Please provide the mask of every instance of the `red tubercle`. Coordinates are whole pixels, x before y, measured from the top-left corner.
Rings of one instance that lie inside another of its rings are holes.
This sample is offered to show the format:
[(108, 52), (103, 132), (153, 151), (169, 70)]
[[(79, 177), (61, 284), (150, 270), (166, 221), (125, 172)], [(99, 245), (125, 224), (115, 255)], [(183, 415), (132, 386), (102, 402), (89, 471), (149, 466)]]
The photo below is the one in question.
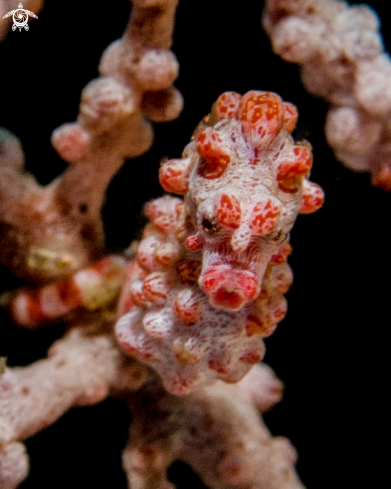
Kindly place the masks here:
[(201, 360), (202, 356), (202, 352), (200, 348), (193, 345), (189, 344), (189, 342), (185, 342), (178, 337), (173, 343), (172, 347), (172, 351), (175, 358), (178, 363), (185, 366), (188, 365), (193, 365), (197, 363)]
[(170, 232), (169, 231), (173, 229), (175, 225), (175, 222), (172, 215), (164, 214), (155, 219), (153, 222), (156, 227), (158, 231), (162, 232), (163, 234), (167, 234)]
[(250, 165), (255, 166), (259, 164), (261, 160), (259, 160), (261, 159), (256, 157), (254, 158), (250, 158), (249, 161)]
[(284, 318), (285, 317), (287, 312), (287, 308), (279, 307), (281, 308), (274, 309), (272, 312), (273, 318), (274, 318), (276, 322), (281, 322)]
[(178, 242), (166, 242), (157, 248), (155, 255), (156, 260), (161, 266), (165, 268), (171, 268), (174, 264), (179, 258), (182, 252), (181, 248)]
[[(26, 308), (27, 316), (29, 320), (29, 324), (19, 323), (23, 326), (32, 326), (41, 325), (45, 323), (48, 319), (41, 308), (41, 304), (40, 289), (36, 290), (30, 290), (25, 292), (21, 292), (27, 301), (27, 306)], [(13, 305), (11, 302), (11, 314), (15, 319), (18, 323), (18, 316), (16, 312), (13, 307)], [(15, 299), (17, 300), (19, 297), (18, 295)]]
[(257, 300), (259, 299), (263, 300), (268, 298), (270, 294), (270, 291), (268, 289), (264, 288), (262, 288), (260, 293), (259, 294), (257, 298)]
[(301, 214), (310, 214), (317, 211), (323, 205), (324, 201), (324, 193), (321, 187), (313, 182), (309, 182), (306, 178), (303, 185), (302, 200), (301, 206), (299, 212)]
[(274, 264), (280, 264), (284, 263), (287, 259), (287, 258), (292, 252), (292, 247), (289, 243), (285, 243), (280, 249), (277, 253), (272, 256), (270, 262)]
[(238, 229), (240, 225), (241, 219), (241, 209), (239, 200), (233, 195), (227, 194), (221, 194), (218, 200), (215, 205), (215, 211), (216, 217), (219, 223), (224, 226), (234, 229)]
[(209, 179), (219, 178), (224, 172), (228, 164), (231, 160), (231, 157), (228, 151), (224, 148), (221, 137), (219, 135), (215, 130), (210, 127), (206, 127), (197, 137), (196, 142), (196, 149), (202, 158), (198, 170), (198, 174), (203, 177)]
[(281, 322), (284, 318), (287, 312), (287, 303), (286, 299), (282, 294), (275, 291), (267, 300), (264, 304), (257, 301), (257, 307), (261, 307), (262, 310), (264, 310), (264, 306), (270, 315), (270, 319), (273, 324)]
[(383, 162), (379, 165), (375, 165), (372, 171), (371, 178), (371, 183), (372, 185), (381, 189), (387, 192), (391, 192), (391, 166), (388, 164)]
[(179, 199), (172, 197), (168, 196), (164, 196), (147, 203), (144, 208), (144, 212), (150, 219), (159, 231), (166, 235), (170, 230), (172, 230), (175, 228), (176, 220), (176, 205), (181, 202)]
[(260, 334), (261, 334), (268, 329), (264, 321), (260, 319), (257, 315), (253, 314), (249, 314), (246, 318), (245, 325), (246, 335), (249, 337)]
[(203, 244), (202, 237), (198, 233), (190, 236), (186, 239), (185, 243), (185, 247), (190, 251), (194, 251), (193, 252), (202, 250), (203, 246)]
[(151, 233), (149, 236), (141, 241), (138, 247), (136, 255), (136, 259), (138, 264), (141, 268), (150, 272), (161, 268), (160, 264), (156, 258), (156, 253), (160, 246), (164, 243), (161, 237), (156, 233)]
[(256, 350), (252, 349), (250, 350), (249, 350), (239, 357), (239, 360), (245, 363), (251, 364), (255, 364), (259, 362), (263, 357), (263, 355)]
[(284, 102), (284, 124), (288, 132), (292, 133), (296, 126), (297, 121), (298, 117), (298, 111), (295, 105), (291, 103), (287, 102)]
[(137, 352), (137, 357), (139, 357), (142, 361), (149, 362), (153, 362), (157, 361), (157, 357), (151, 352), (141, 352), (139, 349)]
[(129, 298), (131, 302), (135, 305), (139, 307), (146, 308), (148, 304), (148, 302), (145, 296), (143, 289), (143, 280), (139, 279), (138, 280), (134, 280), (130, 285), (129, 290)]
[(146, 299), (154, 304), (158, 306), (164, 306), (168, 294), (172, 286), (172, 282), (166, 272), (157, 271), (150, 274), (144, 279), (143, 286), (142, 290)]
[(170, 380), (170, 384), (165, 386), (167, 390), (168, 391), (172, 394), (179, 396), (185, 395), (191, 392), (191, 382), (186, 378), (179, 374), (175, 376), (175, 379)]
[(277, 324), (270, 321), (269, 315), (263, 314), (259, 311), (256, 313), (248, 315), (245, 322), (245, 329), (247, 337), (251, 337), (255, 335), (260, 335), (263, 339), (269, 336), (275, 331)]
[(220, 374), (224, 374), (228, 372), (228, 366), (227, 362), (220, 358), (216, 357), (213, 357), (208, 360), (208, 366), (211, 370), (215, 371)]
[(293, 276), (291, 272), (287, 273), (281, 272), (276, 275), (275, 278), (274, 286), (277, 291), (282, 294), (283, 294), (287, 293), (291, 286), (293, 281)]
[(91, 142), (91, 137), (89, 133), (77, 123), (67, 123), (69, 124), (64, 124), (55, 130), (52, 135), (52, 144), (62, 159), (68, 162), (75, 163), (82, 160), (89, 150)]
[(166, 162), (162, 165), (159, 171), (159, 181), (165, 191), (181, 195), (185, 195), (188, 188), (188, 181), (190, 173), (190, 166), (191, 162), (189, 158), (184, 159), (173, 159)]
[(179, 218), (183, 213), (185, 208), (185, 204), (182, 200), (182, 202), (179, 202), (175, 207), (175, 213), (176, 219), (180, 219)]
[(284, 106), (281, 98), (277, 95), (271, 92), (249, 91), (242, 98), (236, 117), (242, 124), (243, 133), (247, 141), (253, 143), (253, 145), (267, 145), (275, 138), (282, 128), (284, 117)]
[(256, 204), (253, 210), (251, 218), (250, 227), (255, 235), (263, 236), (270, 232), (276, 224), (280, 213), (280, 208), (279, 204), (272, 199), (268, 199), (267, 201), (261, 201)]
[(184, 284), (192, 284), (198, 281), (201, 271), (201, 262), (198, 260), (187, 259), (183, 259), (178, 261), (176, 265), (176, 271), (179, 277), (180, 281)]
[(195, 293), (192, 289), (187, 288), (178, 292), (173, 302), (173, 310), (176, 317), (189, 326), (193, 325), (200, 320), (204, 312), (204, 308), (200, 299), (199, 294)]
[(219, 97), (215, 103), (214, 109), (216, 116), (217, 121), (225, 119), (229, 119), (233, 117), (236, 113), (240, 103), (241, 99), (241, 95), (235, 92), (225, 92)]
[(205, 293), (209, 293), (214, 292), (216, 288), (224, 276), (223, 273), (212, 269), (207, 272), (203, 277), (202, 283), (202, 287)]
[(117, 335), (117, 340), (119, 344), (119, 345), (123, 351), (124, 352), (129, 355), (136, 356), (137, 356), (138, 352), (138, 347), (129, 343), (129, 342), (125, 340), (121, 340), (121, 334)]
[(73, 309), (77, 307), (82, 304), (82, 298), (79, 287), (77, 285), (74, 281), (72, 276), (71, 278), (58, 282), (56, 287), (58, 295), (63, 305)]
[(133, 284), (140, 280), (142, 289), (142, 280), (148, 273), (139, 265), (135, 259), (132, 259), (128, 264), (126, 270), (126, 274), (124, 282), (124, 286), (121, 297), (119, 301), (118, 310), (118, 317), (120, 317), (134, 309), (136, 306), (135, 302), (132, 299), (132, 293), (131, 291)]
[(294, 193), (299, 189), (303, 177), (308, 174), (311, 168), (313, 159), (311, 150), (306, 146), (296, 146), (293, 151), (293, 154), (291, 158), (281, 163), (278, 168), (277, 177), (277, 181), (281, 190), (288, 193)]

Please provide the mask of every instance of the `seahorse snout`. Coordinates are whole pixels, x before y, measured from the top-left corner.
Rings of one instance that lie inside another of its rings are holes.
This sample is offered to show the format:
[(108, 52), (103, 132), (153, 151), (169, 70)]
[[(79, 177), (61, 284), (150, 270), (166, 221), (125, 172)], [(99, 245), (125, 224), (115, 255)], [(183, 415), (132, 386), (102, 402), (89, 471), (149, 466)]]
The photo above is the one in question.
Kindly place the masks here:
[(227, 266), (222, 266), (211, 269), (200, 276), (199, 284), (201, 288), (208, 297), (211, 305), (216, 308), (220, 308), (228, 310), (235, 311), (242, 309), (245, 305), (256, 297), (259, 291), (259, 288), (256, 275), (252, 272), (241, 270), (234, 270)]

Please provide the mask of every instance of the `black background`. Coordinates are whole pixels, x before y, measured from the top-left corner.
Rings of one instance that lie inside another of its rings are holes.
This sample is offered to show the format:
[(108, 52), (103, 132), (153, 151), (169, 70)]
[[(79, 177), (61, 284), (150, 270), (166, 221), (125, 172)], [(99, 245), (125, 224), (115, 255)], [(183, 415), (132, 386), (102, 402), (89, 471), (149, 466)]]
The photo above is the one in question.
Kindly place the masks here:
[[(324, 208), (311, 216), (300, 216), (292, 233), (293, 254), (289, 260), (296, 278), (288, 297), (288, 315), (267, 343), (266, 362), (273, 367), (286, 386), (285, 398), (265, 419), (273, 434), (288, 436), (299, 451), (298, 472), (308, 488), (383, 487), (389, 478), (387, 445), (388, 411), (386, 401), (388, 386), (388, 335), (391, 284), (390, 229), (391, 195), (371, 187), (368, 174), (353, 173), (336, 161), (324, 138), (323, 125), (327, 104), (308, 95), (300, 83), (298, 68), (281, 60), (271, 52), (269, 41), (260, 24), (263, 1), (183, 0), (179, 5), (173, 48), (182, 67), (176, 85), (185, 97), (185, 108), (179, 120), (156, 126), (155, 146), (146, 156), (127, 162), (112, 182), (103, 211), (106, 228), (108, 249), (117, 250), (126, 246), (142, 227), (141, 209), (144, 202), (163, 193), (157, 181), (157, 171), (161, 157), (179, 157), (194, 128), (221, 92), (231, 90), (243, 93), (251, 89), (271, 90), (297, 105), (300, 113), (297, 136), (306, 138), (314, 145), (314, 167), (310, 178), (321, 185), (327, 194)], [(88, 81), (97, 76), (96, 66), (103, 49), (122, 34), (131, 4), (127, 0), (63, 2), (50, 0), (27, 32), (12, 31), (0, 46), (0, 124), (15, 132), (24, 144), (28, 167), (42, 183), (47, 183), (65, 168), (50, 146), (50, 134), (60, 123), (75, 120), (81, 90)], [(120, 453), (125, 443), (130, 415), (118, 400), (108, 400), (95, 407), (73, 409), (52, 426), (27, 441), (31, 462), (30, 476), (20, 487), (24, 489), (78, 489), (108, 487), (126, 489), (126, 482), (120, 466)], [(31, 334), (10, 325), (5, 311), (0, 311), (0, 354), (6, 354), (10, 365), (24, 365), (44, 356), (48, 347), (63, 332), (60, 325)], [(201, 482), (179, 463), (169, 470), (171, 478), (183, 489)], [(391, 50), (390, 24), (386, 16), (387, 1), (370, 1), (383, 19), (382, 31), (386, 47)], [(19, 283), (4, 269), (0, 269), (2, 291), (15, 287)]]

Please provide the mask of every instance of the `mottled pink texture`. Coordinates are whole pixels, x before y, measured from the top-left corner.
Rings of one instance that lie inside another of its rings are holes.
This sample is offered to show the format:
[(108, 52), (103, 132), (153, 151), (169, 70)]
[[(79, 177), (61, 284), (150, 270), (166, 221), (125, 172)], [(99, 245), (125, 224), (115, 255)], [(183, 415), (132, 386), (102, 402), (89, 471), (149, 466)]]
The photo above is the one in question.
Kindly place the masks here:
[(129, 439), (123, 454), (123, 465), (131, 489), (162, 488), (172, 487), (167, 478), (167, 469), (174, 460), (181, 460), (190, 465), (211, 489), (241, 489), (244, 483), (255, 489), (304, 489), (293, 468), (296, 461), (296, 452), (287, 439), (279, 437), (272, 438), (258, 414), (267, 410), (282, 398), (282, 385), (270, 368), (262, 364), (256, 366), (246, 378), (234, 386), (218, 383), (208, 388), (202, 388), (187, 396), (177, 397), (166, 392), (155, 374), (136, 360), (123, 355), (116, 345), (112, 331), (112, 314), (107, 310), (102, 313), (89, 314), (71, 325), (72, 329), (65, 337), (54, 344), (49, 352), (49, 357), (25, 368), (6, 369), (0, 380), (0, 481), (2, 489), (15, 489), (28, 473), (28, 459), (24, 446), (20, 442), (54, 422), (71, 407), (98, 403), (110, 394), (119, 396), (127, 402), (132, 413), (132, 422)]
[(109, 183), (126, 159), (144, 154), (152, 146), (153, 130), (149, 120), (163, 122), (176, 118), (182, 110), (183, 102), (181, 95), (172, 85), (178, 74), (178, 63), (170, 49), (177, 0), (160, 0), (156, 2), (133, 2), (129, 23), (121, 39), (114, 42), (103, 53), (99, 68), (100, 77), (88, 83), (82, 92), (77, 122), (63, 124), (52, 133), (52, 143), (61, 157), (71, 165), (66, 171), (47, 186), (40, 186), (33, 176), (24, 174), (24, 154), (16, 137), (7, 131), (0, 129), (0, 260), (16, 275), (35, 283), (43, 283), (68, 275), (102, 257), (104, 249), (104, 233), (101, 216), (102, 204)]
[(263, 339), (271, 334), (285, 315), (287, 307), (283, 294), (288, 290), (292, 280), (291, 268), (284, 262), (290, 250), (288, 242), (289, 232), (299, 212), (311, 213), (322, 205), (323, 195), (319, 187), (306, 180), (313, 160), (308, 143), (295, 144), (289, 132), (293, 130), (297, 114), (290, 104), (286, 106), (277, 94), (266, 92), (249, 92), (242, 97), (235, 93), (225, 93), (216, 101), (211, 113), (196, 129), (193, 140), (184, 151), (182, 160), (170, 160), (161, 166), (160, 181), (166, 190), (185, 195), (184, 203), (177, 198), (166, 196), (147, 204), (146, 213), (150, 219), (137, 250), (137, 264), (131, 263), (121, 301), (116, 329), (117, 338), (123, 350), (153, 367), (161, 376), (165, 387), (170, 392), (181, 395), (219, 379), (229, 382), (237, 382), (263, 357), (265, 349)]
[[(191, 466), (200, 476), (205, 485), (213, 489), (305, 489), (292, 469), (297, 457), (296, 452), (287, 439), (280, 437), (271, 437), (264, 424), (260, 421), (256, 406), (257, 401), (248, 401), (254, 396), (254, 392), (265, 392), (270, 387), (281, 391), (281, 384), (277, 383), (264, 366), (257, 366), (255, 371), (250, 374), (247, 385), (241, 382), (235, 385), (228, 385), (220, 382), (180, 398), (158, 390), (155, 385), (147, 384), (130, 401), (130, 407), (135, 416), (130, 431), (130, 438), (123, 454), (123, 463), (128, 476), (129, 486), (133, 489), (172, 489), (176, 487), (167, 480), (167, 469), (174, 460), (180, 460)], [(145, 410), (138, 409), (139, 394), (144, 401)], [(258, 397), (259, 405), (263, 401)]]
[[(160, 122), (175, 119), (182, 107), (182, 97), (172, 85), (178, 74), (178, 63), (170, 49), (177, 0), (133, 0), (131, 18), (122, 39), (111, 44), (101, 58), (98, 77), (83, 89), (77, 121), (62, 125), (53, 133), (52, 144), (70, 167), (47, 187), (40, 187), (32, 176), (24, 173), (24, 156), (19, 141), (7, 131), (0, 132), (0, 260), (17, 276), (35, 284), (35, 288), (17, 290), (11, 305), (15, 322), (34, 327), (64, 319), (67, 333), (50, 348), (48, 357), (31, 365), (0, 371), (0, 489), (15, 489), (28, 474), (28, 457), (21, 441), (47, 427), (73, 406), (95, 405), (111, 394), (126, 401), (132, 413), (130, 436), (122, 458), (130, 489), (172, 489), (166, 471), (176, 459), (188, 464), (211, 489), (304, 489), (295, 472), (296, 452), (287, 439), (271, 436), (259, 415), (281, 399), (283, 387), (270, 368), (259, 362), (264, 352), (263, 339), (272, 333), (287, 311), (284, 295), (292, 283), (292, 272), (286, 260), (291, 250), (287, 236), (298, 213), (311, 213), (323, 203), (322, 189), (307, 180), (313, 160), (308, 142), (295, 143), (291, 137), (298, 116), (296, 108), (271, 92), (225, 93), (217, 101), (208, 117), (199, 125), (182, 158), (165, 162), (159, 175), (165, 190), (185, 196), (184, 201), (167, 195), (144, 206), (150, 222), (146, 227), (135, 258), (130, 260), (119, 309), (120, 318), (114, 333), (118, 288), (123, 279), (124, 257), (104, 256), (104, 238), (100, 212), (108, 183), (125, 159), (145, 152), (153, 141), (150, 120)], [(0, 10), (9, 1), (0, 0)]]
[(95, 310), (111, 304), (116, 301), (122, 286), (125, 274), (126, 258), (120, 255), (110, 255), (64, 279), (35, 288), (24, 287), (12, 293), (10, 300), (10, 314), (14, 322), (20, 326), (31, 329), (36, 329), (48, 324), (63, 320), (66, 315), (80, 308)]
[(309, 92), (328, 101), (331, 105), (326, 122), (326, 136), (337, 157), (347, 166), (357, 171), (369, 171), (372, 175), (372, 183), (386, 190), (391, 191), (391, 161), (390, 142), (391, 100), (391, 64), (389, 56), (384, 50), (379, 29), (379, 21), (374, 11), (365, 5), (356, 5), (350, 6), (345, 2), (337, 0), (267, 0), (263, 23), (270, 37), (275, 51), (288, 61), (300, 64), (302, 69), (302, 81)]

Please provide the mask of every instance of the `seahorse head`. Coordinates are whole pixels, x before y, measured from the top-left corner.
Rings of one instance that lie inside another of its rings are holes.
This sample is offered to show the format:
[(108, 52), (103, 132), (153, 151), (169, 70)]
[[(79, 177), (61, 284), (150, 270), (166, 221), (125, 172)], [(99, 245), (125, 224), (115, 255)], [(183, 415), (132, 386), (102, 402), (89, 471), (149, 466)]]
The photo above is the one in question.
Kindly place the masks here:
[(227, 92), (220, 96), (214, 105), (210, 115), (203, 120), (194, 133), (193, 140), (185, 149), (182, 160), (171, 160), (162, 167), (160, 181), (167, 190), (185, 195), (186, 226), (183, 235), (185, 246), (192, 251), (202, 250), (202, 268), (198, 283), (213, 307), (236, 311), (255, 299), (260, 293), (263, 276), (270, 261), (288, 240), (289, 233), (299, 212), (307, 213), (315, 211), (324, 202), (320, 188), (306, 180), (312, 164), (311, 146), (305, 142), (295, 144), (291, 136), (297, 120), (297, 110), (292, 104), (284, 103), (278, 95), (269, 92), (251, 91), (242, 96), (232, 92)]

